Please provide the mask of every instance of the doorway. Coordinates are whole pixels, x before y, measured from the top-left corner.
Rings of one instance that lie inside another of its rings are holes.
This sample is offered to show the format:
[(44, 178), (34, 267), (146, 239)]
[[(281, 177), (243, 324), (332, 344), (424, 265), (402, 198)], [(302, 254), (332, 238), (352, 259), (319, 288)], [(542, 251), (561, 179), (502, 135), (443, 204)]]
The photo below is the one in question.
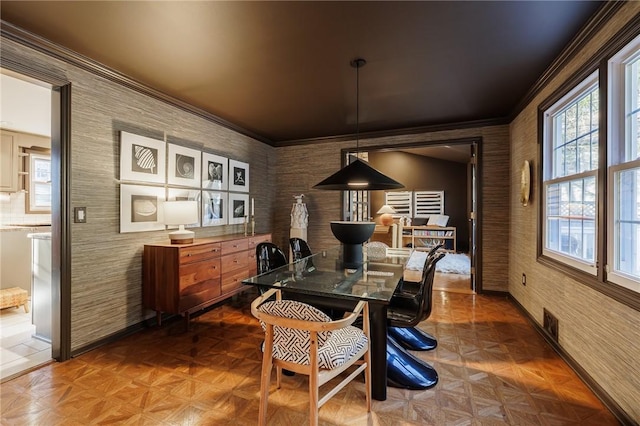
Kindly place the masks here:
[(61, 360), (61, 349), (69, 345), (61, 342), (60, 329), (60, 281), (61, 261), (60, 253), (61, 205), (60, 190), (63, 186), (61, 179), (60, 132), (61, 102), (60, 89), (49, 82), (2, 68), (1, 72), (2, 84), (2, 136), (3, 150), (3, 164), (15, 164), (8, 176), (15, 174), (17, 178), (14, 187), (5, 187), (1, 195), (0, 230), (0, 260), (3, 264), (0, 286), (4, 288), (19, 287), (28, 294), (27, 304), (19, 308), (9, 307), (0, 311), (2, 343), (1, 381), (8, 380), (54, 359)]
[[(478, 267), (481, 249), (478, 245), (480, 229), (476, 226), (480, 213), (479, 197), (481, 184), (477, 178), (480, 161), (480, 138), (467, 138), (461, 139), (366, 148), (364, 155), (373, 167), (404, 184), (405, 188), (398, 191), (407, 192), (407, 203), (413, 203), (416, 194), (427, 191), (443, 192), (444, 196), (444, 214), (449, 222), (440, 231), (443, 235), (457, 235), (455, 245), (450, 245), (450, 236), (445, 258), (437, 265), (434, 289), (470, 294), (481, 292), (482, 286)], [(395, 221), (403, 220), (403, 245), (416, 244), (419, 240), (429, 242), (431, 238), (417, 238), (415, 234), (432, 234), (438, 231), (419, 229), (428, 225), (428, 219), (415, 214), (405, 214), (403, 218), (396, 214)], [(388, 204), (388, 195), (381, 191), (371, 193), (367, 199), (368, 220), (377, 220), (376, 211), (383, 205)], [(405, 212), (414, 210), (410, 206), (406, 206)], [(424, 171), (421, 176), (420, 169)]]

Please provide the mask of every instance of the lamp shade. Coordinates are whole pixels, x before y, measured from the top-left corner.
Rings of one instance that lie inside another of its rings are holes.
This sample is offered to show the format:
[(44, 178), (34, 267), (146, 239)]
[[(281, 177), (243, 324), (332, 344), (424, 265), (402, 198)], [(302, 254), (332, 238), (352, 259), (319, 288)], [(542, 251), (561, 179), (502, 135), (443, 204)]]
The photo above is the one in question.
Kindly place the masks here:
[(395, 214), (396, 212), (391, 206), (384, 204), (376, 213), (381, 215), (380, 220), (382, 225), (386, 226), (390, 226), (393, 222), (393, 218), (392, 214)]
[(166, 225), (183, 225), (197, 223), (198, 221), (198, 206), (196, 201), (187, 200), (183, 201), (166, 201), (164, 204), (164, 221)]
[(168, 234), (172, 244), (182, 244), (193, 243), (195, 233), (184, 229), (184, 225), (196, 223), (198, 222), (198, 204), (196, 201), (186, 200), (184, 201), (166, 201), (164, 204), (164, 220), (166, 225), (178, 225), (179, 229)]
[(377, 214), (394, 214), (397, 212), (391, 206), (384, 204), (377, 212)]
[(386, 190), (403, 188), (402, 184), (383, 174), (360, 159), (355, 159), (354, 161), (314, 186), (315, 189), (332, 190)]

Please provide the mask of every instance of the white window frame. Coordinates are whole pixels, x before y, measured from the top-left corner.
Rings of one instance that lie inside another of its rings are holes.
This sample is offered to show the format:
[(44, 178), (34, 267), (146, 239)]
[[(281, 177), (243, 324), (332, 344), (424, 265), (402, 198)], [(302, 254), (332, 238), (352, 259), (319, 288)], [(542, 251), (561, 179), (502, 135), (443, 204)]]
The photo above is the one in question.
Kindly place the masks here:
[[(28, 149), (24, 151), (29, 154), (27, 158), (28, 163), (27, 172), (27, 193), (25, 211), (26, 214), (42, 214), (51, 213), (51, 196), (52, 192), (51, 171), (51, 157), (49, 153)], [(49, 163), (49, 170), (48, 179), (42, 180), (37, 177), (35, 163), (37, 161), (44, 161)], [(48, 203), (40, 204), (36, 197), (36, 186), (42, 187), (46, 188), (49, 195)]]
[[(608, 237), (607, 246), (607, 256), (608, 262), (605, 268), (607, 281), (640, 293), (640, 277), (616, 269), (620, 258), (617, 226), (619, 222), (619, 213), (617, 209), (619, 202), (617, 190), (618, 176), (622, 172), (640, 168), (640, 153), (635, 141), (629, 138), (638, 132), (637, 123), (632, 120), (627, 121), (627, 116), (632, 108), (627, 94), (638, 90), (637, 82), (627, 78), (626, 71), (627, 65), (640, 59), (640, 35), (608, 60), (608, 97), (607, 101), (608, 115), (608, 166), (607, 170), (608, 188), (607, 211), (608, 215), (607, 228)], [(638, 114), (636, 105), (634, 113)], [(640, 69), (635, 71), (640, 74)]]
[[(548, 257), (594, 276), (597, 275), (598, 253), (598, 201), (597, 187), (598, 183), (598, 167), (591, 170), (558, 177), (554, 176), (553, 143), (555, 139), (553, 121), (554, 116), (588, 92), (599, 86), (597, 71), (591, 74), (553, 105), (544, 111), (543, 152), (543, 170), (542, 195), (541, 199), (543, 216), (542, 221), (542, 254)], [(552, 250), (546, 246), (548, 238), (547, 219), (547, 190), (550, 185), (586, 178), (594, 176), (596, 190), (595, 199), (594, 238), (594, 257), (593, 262), (588, 262), (578, 258), (570, 256), (558, 251)]]

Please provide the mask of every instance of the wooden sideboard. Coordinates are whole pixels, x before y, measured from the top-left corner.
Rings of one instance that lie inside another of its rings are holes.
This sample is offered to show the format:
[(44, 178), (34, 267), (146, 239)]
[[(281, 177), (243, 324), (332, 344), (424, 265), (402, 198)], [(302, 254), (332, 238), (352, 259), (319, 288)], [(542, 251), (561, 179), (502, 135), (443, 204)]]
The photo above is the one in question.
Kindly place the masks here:
[(244, 290), (242, 279), (256, 274), (255, 247), (261, 242), (271, 241), (271, 234), (263, 234), (251, 236), (236, 234), (196, 240), (189, 244), (150, 244), (144, 246), (143, 261), (143, 305), (156, 311), (157, 321), (160, 326), (162, 313), (183, 315), (188, 323), (191, 314), (228, 298)]

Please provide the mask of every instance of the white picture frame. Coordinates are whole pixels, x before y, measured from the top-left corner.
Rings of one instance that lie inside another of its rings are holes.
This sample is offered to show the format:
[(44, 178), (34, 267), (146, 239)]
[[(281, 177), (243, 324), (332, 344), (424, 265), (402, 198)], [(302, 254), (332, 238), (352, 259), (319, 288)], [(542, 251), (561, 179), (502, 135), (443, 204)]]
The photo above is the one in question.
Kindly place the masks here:
[(228, 222), (229, 213), (228, 204), (228, 193), (224, 192), (216, 191), (202, 190), (202, 204), (201, 208), (202, 222), (202, 227), (226, 225)]
[(163, 213), (163, 204), (165, 200), (165, 188), (159, 187), (139, 185), (120, 184), (120, 233), (139, 232), (164, 230), (165, 228)]
[(229, 162), (229, 180), (228, 178), (229, 191), (244, 192), (249, 192), (249, 164), (235, 160), (230, 159)]
[[(168, 188), (167, 193), (167, 201), (178, 201), (183, 200), (196, 201), (200, 206), (201, 196), (201, 191), (198, 189), (176, 188)], [(199, 218), (197, 223), (191, 224), (185, 224), (185, 228), (196, 228), (201, 226), (200, 213)], [(177, 229), (178, 226), (167, 225), (167, 229)]]
[(249, 195), (247, 194), (229, 193), (229, 200), (228, 204), (229, 208), (228, 213), (228, 224), (240, 224), (245, 222), (245, 218), (246, 216), (248, 221), (249, 209)]
[(163, 141), (122, 131), (120, 133), (120, 180), (125, 181), (152, 183), (165, 183), (166, 177), (166, 143)]
[(169, 185), (177, 185), (198, 188), (200, 187), (201, 171), (201, 151), (169, 143), (168, 146), (168, 156), (167, 181)]
[(202, 154), (202, 164), (201, 168), (202, 172), (201, 180), (203, 189), (208, 189), (227, 191), (229, 179), (228, 172), (228, 168), (229, 160), (225, 157), (204, 152)]

